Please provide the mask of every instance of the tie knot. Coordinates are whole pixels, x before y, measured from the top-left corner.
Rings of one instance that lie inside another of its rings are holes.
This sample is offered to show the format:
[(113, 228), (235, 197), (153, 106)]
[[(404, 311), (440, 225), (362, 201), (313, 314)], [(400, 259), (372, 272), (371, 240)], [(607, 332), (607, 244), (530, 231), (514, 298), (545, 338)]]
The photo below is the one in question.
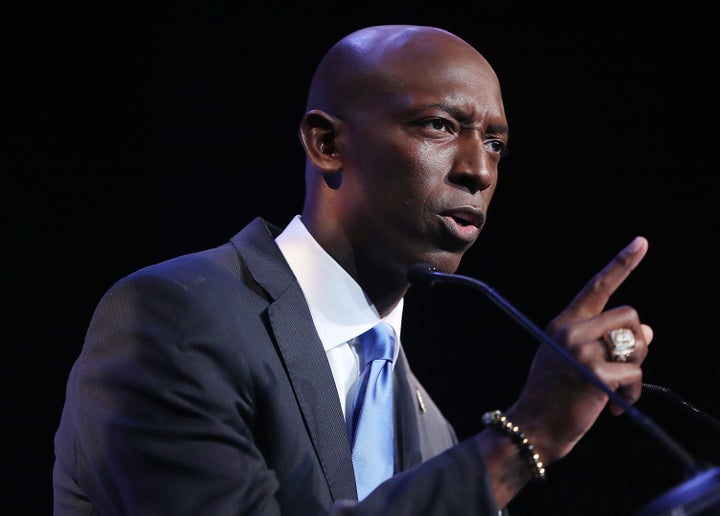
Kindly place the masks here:
[(394, 357), (394, 331), (392, 327), (385, 322), (381, 322), (360, 336), (367, 365), (374, 360), (381, 359), (392, 361)]

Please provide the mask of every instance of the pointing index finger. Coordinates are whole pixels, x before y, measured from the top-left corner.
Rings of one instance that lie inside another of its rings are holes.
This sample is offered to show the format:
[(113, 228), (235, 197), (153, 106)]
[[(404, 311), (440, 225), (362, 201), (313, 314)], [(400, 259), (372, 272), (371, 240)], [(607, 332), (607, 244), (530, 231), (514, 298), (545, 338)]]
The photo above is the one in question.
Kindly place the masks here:
[(641, 236), (637, 236), (623, 249), (600, 271), (584, 286), (571, 302), (566, 311), (582, 317), (588, 317), (596, 315), (602, 312), (610, 297), (624, 281), (645, 256), (648, 248), (648, 240)]

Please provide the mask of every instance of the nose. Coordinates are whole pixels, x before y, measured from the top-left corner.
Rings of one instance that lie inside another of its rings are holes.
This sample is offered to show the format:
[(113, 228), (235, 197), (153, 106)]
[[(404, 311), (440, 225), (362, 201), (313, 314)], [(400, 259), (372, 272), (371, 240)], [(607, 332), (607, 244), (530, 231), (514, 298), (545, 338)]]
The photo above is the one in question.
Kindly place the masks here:
[(458, 149), (449, 178), (450, 182), (461, 187), (472, 194), (487, 189), (492, 185), (496, 175), (499, 156), (488, 148), (479, 131), (469, 131), (459, 137)]

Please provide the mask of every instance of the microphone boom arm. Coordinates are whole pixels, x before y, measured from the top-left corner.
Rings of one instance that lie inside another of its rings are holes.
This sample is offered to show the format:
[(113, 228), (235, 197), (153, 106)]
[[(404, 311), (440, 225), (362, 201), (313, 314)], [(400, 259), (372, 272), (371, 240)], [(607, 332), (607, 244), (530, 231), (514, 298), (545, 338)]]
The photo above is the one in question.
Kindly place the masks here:
[(701, 468), (685, 449), (681, 446), (659, 426), (652, 420), (616, 393), (594, 373), (590, 369), (580, 362), (546, 333), (514, 307), (513, 305), (484, 282), (468, 276), (443, 273), (426, 264), (416, 264), (408, 271), (408, 278), (411, 284), (424, 284), (428, 286), (432, 286), (439, 282), (475, 287), (482, 292), (497, 306), (530, 334), (545, 344), (549, 346), (578, 370), (594, 385), (602, 391), (642, 428), (648, 432), (666, 447), (690, 475), (694, 475), (700, 472)]

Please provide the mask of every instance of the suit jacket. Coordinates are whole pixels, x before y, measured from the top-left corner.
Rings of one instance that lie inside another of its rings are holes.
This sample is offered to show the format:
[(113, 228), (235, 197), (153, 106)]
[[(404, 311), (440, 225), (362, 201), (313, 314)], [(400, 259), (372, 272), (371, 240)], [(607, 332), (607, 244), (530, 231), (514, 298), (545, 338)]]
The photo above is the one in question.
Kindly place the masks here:
[(54, 514), (207, 515), (256, 514), (260, 515), (371, 514), (497, 514), (484, 462), (472, 441), (458, 443), (452, 428), (412, 372), (402, 348), (395, 368), (396, 474), (358, 504), (348, 436), (332, 374), (299, 284), (273, 241), (280, 230), (258, 218), (222, 246), (178, 257), (141, 269), (115, 283), (100, 300), (90, 322), (82, 350), (69, 375), (65, 403), (55, 439)]

